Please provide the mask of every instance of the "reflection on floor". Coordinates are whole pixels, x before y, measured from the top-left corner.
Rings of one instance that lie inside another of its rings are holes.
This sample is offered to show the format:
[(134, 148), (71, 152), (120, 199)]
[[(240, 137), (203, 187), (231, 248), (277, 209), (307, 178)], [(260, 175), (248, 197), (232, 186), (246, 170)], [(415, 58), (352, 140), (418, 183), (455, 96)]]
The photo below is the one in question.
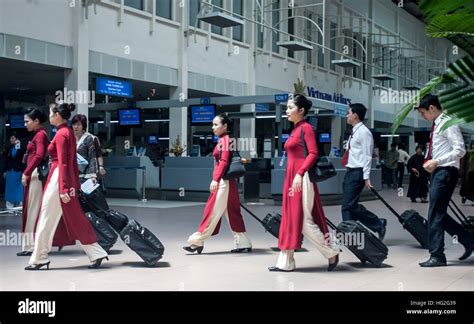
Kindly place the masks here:
[[(79, 245), (51, 252), (51, 267), (49, 271), (28, 272), (23, 270), (29, 258), (14, 255), (20, 250), (15, 238), (20, 228), (20, 216), (0, 216), (0, 272), (0, 290), (185, 290), (243, 290), (247, 291), (300, 290), (322, 291), (333, 290), (395, 291), (402, 290), (474, 290), (474, 256), (463, 262), (456, 260), (465, 250), (446, 235), (446, 247), (449, 266), (437, 268), (420, 268), (417, 263), (428, 258), (427, 251), (419, 248), (417, 243), (379, 201), (364, 202), (365, 206), (378, 215), (388, 219), (388, 228), (385, 242), (389, 248), (389, 255), (382, 268), (363, 266), (346, 248), (341, 255), (341, 261), (335, 272), (326, 272), (327, 263), (308, 241), (304, 242), (304, 249), (296, 254), (297, 271), (290, 273), (280, 273), (268, 272), (267, 267), (275, 264), (278, 253), (275, 249), (278, 242), (253, 219), (244, 213), (248, 233), (255, 249), (249, 254), (232, 254), (228, 252), (233, 248), (232, 236), (225, 220), (220, 234), (208, 240), (201, 255), (189, 254), (182, 249), (188, 236), (196, 230), (201, 220), (204, 205), (195, 203), (163, 202), (150, 201), (145, 203), (111, 199), (110, 203), (117, 209), (136, 219), (155, 233), (166, 246), (165, 255), (156, 268), (147, 268), (138, 256), (121, 241), (112, 249), (110, 259), (101, 270), (87, 270), (88, 261)], [(386, 189), (382, 193), (399, 213), (407, 209), (416, 209), (425, 217), (428, 204), (411, 203), (409, 199), (397, 196), (397, 191)], [(252, 205), (248, 207), (263, 217), (269, 211), (280, 211), (280, 206)], [(340, 206), (329, 206), (324, 208), (328, 217), (335, 222), (340, 222)], [(474, 216), (474, 206), (459, 204), (466, 214)], [(460, 203), (460, 197), (456, 194), (455, 200)]]

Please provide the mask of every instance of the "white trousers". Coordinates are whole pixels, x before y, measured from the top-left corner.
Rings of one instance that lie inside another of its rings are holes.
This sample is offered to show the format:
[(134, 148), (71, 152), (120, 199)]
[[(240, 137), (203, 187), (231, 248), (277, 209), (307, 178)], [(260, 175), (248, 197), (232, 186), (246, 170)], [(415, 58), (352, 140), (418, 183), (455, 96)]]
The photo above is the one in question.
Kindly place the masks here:
[(27, 214), (25, 228), (22, 234), (22, 251), (26, 251), (31, 252), (34, 250), (34, 229), (40, 210), (41, 201), (42, 197), (42, 184), (38, 177), (38, 173), (35, 167), (32, 173), (29, 184), (28, 191), (28, 195), (27, 206), (22, 206), (27, 209)]
[[(221, 179), (219, 185), (215, 202), (214, 206), (212, 210), (210, 220), (207, 226), (202, 233), (198, 232), (193, 233), (188, 239), (188, 243), (189, 243), (195, 246), (204, 246), (204, 241), (210, 237), (214, 231), (219, 221), (222, 217), (224, 213), (227, 213), (227, 206), (229, 191), (229, 181)], [(250, 241), (245, 232), (236, 232), (232, 231), (234, 238), (234, 243), (237, 248), (251, 248), (252, 246)]]
[[(44, 193), (42, 200), (42, 205), (39, 217), (37, 228), (35, 244), (33, 253), (29, 261), (30, 266), (31, 265), (43, 264), (49, 262), (48, 255), (51, 250), (56, 229), (63, 214), (59, 194), (59, 182), (58, 184), (59, 171), (57, 167), (53, 173)], [(91, 262), (108, 255), (97, 242), (89, 245), (81, 245)]]
[[(312, 215), (312, 211), (314, 203), (314, 198), (315, 194), (313, 185), (310, 180), (307, 171), (304, 175), (302, 185), (302, 201), (304, 217), (302, 232), (305, 238), (312, 242), (323, 256), (328, 259), (333, 257), (339, 254), (340, 246), (334, 242), (331, 242), (330, 237), (325, 237), (317, 224), (315, 224)], [(295, 270), (294, 250), (282, 250), (279, 255), (276, 266), (281, 269), (288, 270)]]

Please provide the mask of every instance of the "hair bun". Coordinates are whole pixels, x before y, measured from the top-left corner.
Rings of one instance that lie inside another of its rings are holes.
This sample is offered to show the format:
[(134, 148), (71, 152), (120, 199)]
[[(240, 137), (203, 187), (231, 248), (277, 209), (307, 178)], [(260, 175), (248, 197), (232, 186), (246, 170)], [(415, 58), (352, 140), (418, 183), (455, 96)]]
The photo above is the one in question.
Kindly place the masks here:
[(76, 107), (74, 103), (69, 103), (71, 104), (68, 104), (66, 109), (71, 112), (73, 112), (76, 108)]

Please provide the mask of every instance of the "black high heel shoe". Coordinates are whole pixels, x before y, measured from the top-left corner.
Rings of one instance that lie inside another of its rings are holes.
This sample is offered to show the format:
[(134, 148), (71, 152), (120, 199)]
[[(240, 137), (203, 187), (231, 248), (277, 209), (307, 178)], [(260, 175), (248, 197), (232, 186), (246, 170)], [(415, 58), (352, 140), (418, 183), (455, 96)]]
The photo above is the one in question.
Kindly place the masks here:
[(333, 271), (335, 269), (339, 262), (339, 255), (336, 255), (336, 259), (335, 262), (329, 264), (327, 270), (328, 271)]
[(25, 266), (25, 270), (39, 270), (44, 266), (46, 266), (47, 270), (49, 270), (49, 267), (50, 261), (48, 262), (43, 264), (29, 265), (26, 267)]
[(239, 248), (233, 249), (229, 252), (234, 253), (244, 253), (242, 252), (250, 253), (252, 250), (251, 246), (250, 248)]
[(106, 256), (101, 258), (100, 258), (94, 261), (94, 263), (87, 268), (92, 269), (96, 269), (100, 268), (102, 262), (105, 258), (108, 262), (109, 259), (108, 256)]
[(194, 248), (191, 246), (186, 246), (184, 247), (183, 248), (183, 249), (189, 252), (193, 253), (197, 251), (198, 254), (201, 254), (203, 250), (203, 246), (201, 246)]
[(31, 256), (32, 254), (32, 252), (30, 251), (23, 251), (19, 252), (15, 255), (20, 256)]

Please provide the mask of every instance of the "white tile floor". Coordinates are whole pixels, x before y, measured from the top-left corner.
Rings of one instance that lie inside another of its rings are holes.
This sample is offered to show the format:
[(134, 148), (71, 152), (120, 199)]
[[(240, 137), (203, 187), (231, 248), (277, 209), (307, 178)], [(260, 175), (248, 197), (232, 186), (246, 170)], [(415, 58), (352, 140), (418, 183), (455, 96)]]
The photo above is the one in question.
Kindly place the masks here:
[[(28, 258), (15, 256), (19, 246), (0, 246), (0, 290), (139, 290), (194, 291), (198, 290), (225, 291), (298, 291), (302, 290), (321, 291), (382, 291), (474, 290), (474, 256), (463, 262), (456, 260), (463, 252), (462, 247), (453, 243), (450, 237), (446, 236), (446, 250), (449, 266), (429, 269), (419, 267), (417, 263), (428, 258), (428, 252), (418, 247), (417, 242), (403, 229), (394, 216), (378, 201), (363, 202), (366, 207), (380, 216), (388, 219), (388, 229), (385, 242), (389, 248), (389, 254), (382, 269), (361, 265), (356, 257), (346, 250), (341, 254), (340, 264), (332, 274), (326, 271), (327, 263), (308, 241), (304, 246), (306, 251), (296, 253), (297, 272), (289, 273), (269, 273), (267, 267), (275, 264), (278, 253), (275, 249), (277, 241), (249, 216), (244, 214), (248, 233), (253, 243), (253, 253), (236, 255), (227, 252), (234, 247), (232, 237), (225, 220), (220, 234), (208, 240), (202, 255), (191, 255), (182, 250), (188, 235), (195, 231), (201, 219), (204, 204), (152, 201), (145, 204), (135, 200), (109, 199), (110, 205), (136, 219), (155, 233), (166, 246), (164, 257), (156, 268), (146, 268), (141, 259), (122, 242), (118, 242), (111, 252), (110, 261), (104, 263), (103, 269), (87, 270), (88, 261), (79, 246), (65, 248), (61, 253), (51, 252), (51, 270), (31, 272), (22, 270), (27, 264)], [(398, 212), (413, 208), (426, 217), (427, 204), (414, 204), (405, 198), (396, 196), (396, 190), (385, 190), (381, 192)], [(3, 234), (7, 230), (18, 232), (20, 224), (20, 217), (6, 216), (0, 218), (0, 229)], [(325, 213), (335, 222), (340, 222), (340, 206), (326, 206)], [(262, 216), (271, 211), (279, 211), (281, 207), (254, 205), (249, 207)], [(474, 215), (474, 207), (463, 204), (462, 208), (468, 215)], [(461, 201), (456, 194), (455, 201)]]

